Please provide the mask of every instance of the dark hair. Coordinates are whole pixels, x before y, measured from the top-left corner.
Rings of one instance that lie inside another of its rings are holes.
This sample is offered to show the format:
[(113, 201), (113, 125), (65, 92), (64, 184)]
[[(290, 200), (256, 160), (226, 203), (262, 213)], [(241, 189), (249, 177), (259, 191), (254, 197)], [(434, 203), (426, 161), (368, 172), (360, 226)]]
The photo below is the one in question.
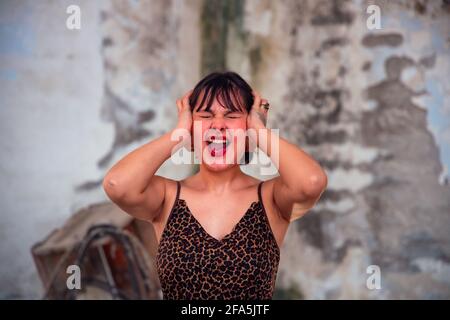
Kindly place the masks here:
[(204, 94), (197, 109), (201, 110), (206, 103), (205, 111), (209, 111), (215, 98), (224, 107), (234, 112), (246, 110), (250, 112), (254, 99), (251, 87), (244, 79), (235, 72), (228, 71), (226, 72), (214, 72), (208, 75), (198, 82), (193, 91), (189, 99), (189, 103), (193, 112), (200, 98), (200, 94), (204, 91)]

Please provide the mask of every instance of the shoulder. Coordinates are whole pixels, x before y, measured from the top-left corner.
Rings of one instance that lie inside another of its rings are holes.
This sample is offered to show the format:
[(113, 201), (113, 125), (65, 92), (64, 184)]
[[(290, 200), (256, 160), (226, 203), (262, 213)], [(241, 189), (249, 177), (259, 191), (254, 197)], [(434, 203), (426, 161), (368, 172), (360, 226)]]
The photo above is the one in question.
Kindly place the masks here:
[(260, 192), (261, 201), (272, 231), (275, 238), (277, 242), (279, 247), (281, 247), (288, 228), (291, 222), (287, 219), (285, 217), (274, 201), (273, 194), (274, 181), (271, 179), (267, 180), (260, 181), (261, 185)]
[(280, 220), (281, 223), (288, 223), (291, 221), (286, 217), (290, 216), (287, 213), (282, 211), (279, 205), (275, 202), (274, 197), (274, 189), (276, 181), (275, 179), (270, 179), (262, 181), (260, 193), (261, 193), (262, 200), (266, 208), (271, 212), (274, 219)]
[(163, 191), (164, 193), (164, 197), (163, 202), (160, 213), (156, 216), (154, 218), (152, 222), (156, 223), (157, 222), (165, 219), (166, 214), (171, 208), (174, 203), (176, 197), (177, 189), (177, 180), (175, 180), (161, 176), (155, 175), (154, 178), (156, 178), (156, 182)]

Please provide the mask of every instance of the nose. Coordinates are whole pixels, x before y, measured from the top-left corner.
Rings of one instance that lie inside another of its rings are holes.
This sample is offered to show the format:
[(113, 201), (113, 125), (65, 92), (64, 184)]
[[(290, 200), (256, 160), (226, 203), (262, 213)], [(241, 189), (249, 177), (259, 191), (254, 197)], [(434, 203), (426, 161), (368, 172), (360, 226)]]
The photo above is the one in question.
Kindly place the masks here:
[(213, 122), (212, 120), (211, 128), (219, 130), (223, 130), (226, 129), (226, 125), (225, 121), (223, 117), (214, 117)]

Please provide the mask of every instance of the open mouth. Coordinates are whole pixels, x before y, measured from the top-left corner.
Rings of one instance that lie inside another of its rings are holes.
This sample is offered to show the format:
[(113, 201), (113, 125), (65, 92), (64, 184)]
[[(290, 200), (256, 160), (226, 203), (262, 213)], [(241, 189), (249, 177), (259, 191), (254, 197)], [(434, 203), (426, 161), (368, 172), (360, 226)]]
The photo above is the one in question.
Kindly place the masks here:
[(224, 156), (226, 152), (227, 148), (230, 143), (230, 141), (226, 139), (226, 137), (217, 137), (212, 136), (207, 142), (206, 140), (207, 147), (211, 155), (211, 156), (216, 157)]

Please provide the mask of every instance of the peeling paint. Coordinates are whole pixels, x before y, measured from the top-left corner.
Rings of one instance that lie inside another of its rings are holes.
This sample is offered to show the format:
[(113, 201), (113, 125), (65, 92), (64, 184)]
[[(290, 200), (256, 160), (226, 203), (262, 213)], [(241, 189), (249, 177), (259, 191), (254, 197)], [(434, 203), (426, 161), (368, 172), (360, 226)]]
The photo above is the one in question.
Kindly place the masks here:
[(366, 47), (371, 48), (378, 46), (386, 46), (395, 47), (400, 46), (403, 42), (403, 37), (401, 34), (395, 33), (389, 33), (387, 34), (369, 34), (365, 36), (362, 40), (362, 44)]
[(372, 174), (355, 169), (346, 170), (340, 169), (336, 169), (328, 173), (328, 188), (332, 190), (348, 190), (352, 192), (362, 191), (361, 190), (367, 187), (374, 181)]

